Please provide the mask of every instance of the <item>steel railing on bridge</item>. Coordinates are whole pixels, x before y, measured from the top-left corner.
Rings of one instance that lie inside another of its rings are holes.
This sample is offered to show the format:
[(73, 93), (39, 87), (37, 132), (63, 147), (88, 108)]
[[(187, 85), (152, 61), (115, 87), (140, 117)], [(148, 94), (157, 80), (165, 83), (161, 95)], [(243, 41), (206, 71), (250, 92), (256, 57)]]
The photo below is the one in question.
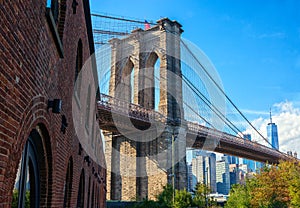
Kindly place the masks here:
[(142, 106), (131, 103), (127, 101), (116, 98), (114, 98), (108, 95), (104, 94), (100, 94), (100, 101), (98, 101), (98, 108), (100, 108), (111, 111), (112, 113), (116, 113), (120, 115), (128, 116), (128, 117), (146, 122), (153, 121), (159, 121), (164, 123), (168, 120), (167, 119), (164, 115), (156, 111), (142, 107)]
[[(278, 160), (283, 159), (285, 160), (290, 158), (290, 156), (277, 150), (268, 147), (258, 143), (233, 135), (223, 132), (219, 130), (210, 128), (193, 122), (187, 121), (181, 121), (187, 123), (187, 132), (197, 137), (199, 134), (203, 135), (207, 138), (212, 138), (217, 141), (221, 144), (228, 144), (236, 147), (240, 147), (254, 153), (255, 152), (266, 155), (266, 158), (269, 158), (269, 163), (278, 162)], [(160, 122), (165, 124), (168, 122), (168, 118), (159, 112), (152, 109), (145, 108), (139, 105), (134, 104), (127, 101), (112, 97), (108, 95), (104, 94), (100, 94), (100, 99), (98, 102), (98, 109), (100, 116), (101, 121), (101, 114), (108, 113), (112, 113), (123, 116), (128, 117), (134, 120), (139, 121), (146, 123), (154, 122)], [(223, 147), (216, 147), (219, 149)], [(103, 121), (104, 123), (108, 121)]]

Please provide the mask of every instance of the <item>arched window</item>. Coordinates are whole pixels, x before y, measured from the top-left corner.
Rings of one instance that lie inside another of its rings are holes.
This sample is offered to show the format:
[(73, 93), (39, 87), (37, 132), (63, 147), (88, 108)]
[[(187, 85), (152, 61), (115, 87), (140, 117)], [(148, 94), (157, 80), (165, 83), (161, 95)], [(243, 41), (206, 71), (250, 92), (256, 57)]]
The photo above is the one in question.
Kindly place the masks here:
[(84, 206), (84, 201), (85, 185), (85, 176), (84, 169), (82, 169), (80, 177), (80, 181), (78, 191), (77, 202), (77, 206), (75, 207), (79, 208), (83, 208)]
[(91, 182), (91, 178), (89, 175), (88, 189), (88, 196), (87, 201), (88, 199), (87, 203), (87, 207), (90, 207), (90, 188)]
[(80, 99), (81, 84), (82, 76), (80, 73), (81, 69), (83, 65), (83, 61), (82, 52), (83, 48), (81, 39), (79, 39), (77, 46), (76, 60), (75, 71), (75, 92), (78, 99)]
[(146, 62), (146, 71), (144, 72), (146, 79), (144, 88), (144, 95), (145, 93), (144, 99), (141, 103), (146, 107), (153, 109), (158, 110), (159, 103), (160, 97), (160, 60), (157, 54), (153, 52), (151, 53), (150, 53)]
[(101, 200), (100, 196), (101, 198), (100, 193), (100, 188), (97, 184), (96, 189), (96, 204), (97, 206), (95, 207), (101, 207), (100, 204), (100, 198)]
[(25, 145), (20, 163), (14, 190), (13, 197), (12, 207), (40, 207), (40, 174), (38, 161), (37, 156), (36, 147), (31, 136), (30, 136), (27, 141)]
[(62, 207), (70, 207), (70, 203), (72, 188), (73, 171), (73, 162), (72, 158), (70, 158), (68, 164), (67, 170), (65, 183), (64, 186), (64, 206)]
[(94, 208), (95, 206), (95, 194), (94, 190), (95, 186), (95, 182), (93, 182), (92, 191), (92, 197), (91, 208)]
[(120, 85), (117, 86), (117, 97), (120, 99), (125, 100), (129, 102), (133, 102), (134, 92), (134, 65), (130, 59), (128, 58), (127, 57), (126, 62), (122, 70), (121, 82)]
[(134, 86), (135, 88), (134, 83), (134, 75), (135, 71), (133, 66), (130, 74), (130, 99), (131, 103), (134, 103)]
[(158, 111), (159, 104), (160, 98), (160, 60), (158, 57), (154, 65), (154, 88), (155, 86), (154, 93), (154, 109)]
[(77, 46), (76, 62), (75, 75), (75, 82), (77, 78), (82, 67), (82, 41), (83, 40), (79, 39)]
[(88, 88), (87, 95), (86, 105), (85, 124), (86, 129), (89, 134), (89, 127), (90, 115), (91, 99), (91, 87), (89, 84)]

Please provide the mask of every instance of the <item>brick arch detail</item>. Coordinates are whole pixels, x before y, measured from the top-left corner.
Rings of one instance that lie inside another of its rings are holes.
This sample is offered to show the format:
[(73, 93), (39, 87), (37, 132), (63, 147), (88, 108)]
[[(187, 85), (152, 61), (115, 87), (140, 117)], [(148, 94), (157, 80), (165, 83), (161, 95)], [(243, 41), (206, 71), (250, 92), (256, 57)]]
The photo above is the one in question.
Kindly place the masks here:
[[(12, 192), (19, 164), (24, 147), (27, 140), (33, 131), (37, 131), (39, 135), (41, 141), (38, 145), (42, 148), (39, 157), (41, 158), (45, 158), (44, 162), (40, 160), (41, 164), (43, 164), (40, 171), (42, 171), (41, 174), (44, 174), (43, 182), (47, 188), (41, 188), (41, 205), (47, 205), (51, 204), (52, 196), (52, 156), (52, 146), (50, 136), (48, 129), (47, 129), (49, 117), (47, 110), (46, 97), (38, 95), (40, 96), (33, 97), (21, 117), (21, 121), (19, 130), (16, 134), (15, 140), (12, 144), (12, 146), (8, 148), (7, 166), (4, 174), (6, 182), (6, 190), (11, 190)], [(12, 198), (8, 200), (9, 204), (12, 200)]]

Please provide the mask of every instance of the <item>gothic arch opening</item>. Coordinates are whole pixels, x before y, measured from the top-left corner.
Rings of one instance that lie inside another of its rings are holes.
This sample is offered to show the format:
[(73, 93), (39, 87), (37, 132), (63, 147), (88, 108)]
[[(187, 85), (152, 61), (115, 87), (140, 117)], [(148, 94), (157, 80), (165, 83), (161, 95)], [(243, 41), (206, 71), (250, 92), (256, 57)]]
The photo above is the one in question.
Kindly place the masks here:
[(145, 92), (143, 105), (146, 107), (153, 109), (158, 110), (159, 103), (160, 97), (160, 59), (158, 55), (154, 52), (151, 52), (149, 55), (147, 61), (146, 59), (145, 71), (144, 75), (145, 77), (144, 94)]
[(119, 85), (117, 87), (117, 92), (118, 98), (119, 98), (128, 102), (133, 102), (134, 100), (134, 72), (135, 74), (134, 66), (133, 62), (129, 59), (131, 58), (127, 58), (127, 60), (122, 69), (121, 74), (121, 81)]

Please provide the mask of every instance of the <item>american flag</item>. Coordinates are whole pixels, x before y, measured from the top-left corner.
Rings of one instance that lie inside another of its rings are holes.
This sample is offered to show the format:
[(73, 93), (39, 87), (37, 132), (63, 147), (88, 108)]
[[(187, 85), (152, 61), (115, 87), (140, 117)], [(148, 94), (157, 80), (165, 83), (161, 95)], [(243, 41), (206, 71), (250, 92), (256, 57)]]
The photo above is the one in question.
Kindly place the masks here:
[(151, 27), (148, 21), (146, 19), (145, 21), (145, 25), (144, 23), (145, 30), (147, 30), (151, 28)]

